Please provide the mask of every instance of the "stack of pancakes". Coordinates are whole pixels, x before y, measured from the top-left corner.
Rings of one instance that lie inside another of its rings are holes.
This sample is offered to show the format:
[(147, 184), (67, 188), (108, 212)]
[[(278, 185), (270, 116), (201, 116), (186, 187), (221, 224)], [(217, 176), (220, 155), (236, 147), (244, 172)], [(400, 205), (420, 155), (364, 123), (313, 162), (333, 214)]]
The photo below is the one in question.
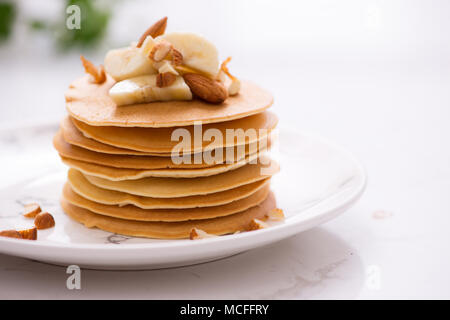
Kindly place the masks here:
[[(66, 94), (66, 107), (70, 115), (61, 122), (60, 131), (54, 136), (54, 144), (64, 163), (70, 167), (61, 202), (64, 211), (72, 218), (88, 227), (94, 227), (119, 234), (155, 238), (188, 238), (193, 227), (211, 234), (220, 235), (246, 230), (254, 219), (262, 219), (276, 206), (274, 197), (269, 188), (270, 178), (279, 168), (264, 152), (271, 145), (268, 137), (277, 124), (277, 116), (265, 110), (272, 104), (272, 95), (249, 82), (243, 82), (240, 94), (229, 98), (222, 105), (212, 105), (198, 100), (161, 102), (117, 107), (107, 94), (109, 89), (115, 82), (110, 78), (103, 84), (92, 83), (87, 76), (71, 84)], [(183, 150), (183, 161), (175, 161), (172, 152), (180, 140), (173, 141), (172, 132), (178, 128), (190, 134), (189, 148)], [(257, 136), (247, 136), (243, 139), (225, 139), (228, 129), (256, 129)], [(198, 140), (199, 123), (203, 134), (210, 129), (222, 134), (224, 138), (211, 141)], [(222, 151), (223, 157), (214, 157)]]

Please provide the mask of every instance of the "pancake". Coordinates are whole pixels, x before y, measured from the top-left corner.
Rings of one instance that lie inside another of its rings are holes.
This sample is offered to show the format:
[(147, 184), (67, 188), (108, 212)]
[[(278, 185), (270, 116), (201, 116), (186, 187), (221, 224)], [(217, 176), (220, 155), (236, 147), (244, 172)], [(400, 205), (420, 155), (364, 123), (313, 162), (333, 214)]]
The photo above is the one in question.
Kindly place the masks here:
[(201, 164), (187, 163), (174, 164), (170, 157), (147, 156), (137, 155), (122, 155), (101, 153), (82, 148), (71, 144), (65, 141), (62, 132), (59, 130), (53, 139), (53, 145), (60, 155), (66, 158), (88, 162), (97, 164), (101, 164), (113, 167), (122, 168), (151, 169), (159, 169), (175, 167), (182, 168), (198, 168), (211, 166), (215, 163), (210, 164), (202, 163)]
[(210, 234), (220, 235), (233, 233), (247, 230), (253, 219), (263, 219), (268, 212), (276, 207), (276, 203), (274, 195), (271, 191), (267, 198), (260, 204), (241, 212), (227, 216), (210, 219), (185, 221), (179, 222), (145, 222), (120, 219), (97, 214), (85, 209), (81, 208), (71, 204), (63, 198), (61, 200), (61, 205), (66, 214), (76, 221), (81, 223), (90, 228), (96, 227), (100, 229), (114, 233), (130, 236), (154, 238), (167, 239), (175, 239), (188, 238), (191, 230), (194, 228), (200, 229)]
[(212, 194), (172, 198), (156, 198), (137, 196), (122, 192), (109, 190), (100, 188), (92, 184), (86, 179), (82, 173), (74, 169), (69, 169), (68, 176), (68, 182), (73, 190), (84, 198), (99, 203), (109, 205), (117, 205), (122, 206), (130, 204), (145, 209), (166, 209), (170, 208), (175, 209), (216, 206), (223, 205), (249, 196), (265, 186), (269, 185), (269, 178), (224, 191)]
[(201, 121), (205, 124), (227, 121), (241, 118), (261, 112), (270, 107), (273, 102), (273, 96), (265, 90), (247, 81), (241, 81), (240, 93), (235, 96), (231, 96), (223, 103), (219, 105), (210, 104), (196, 99), (188, 101), (155, 102), (117, 107), (109, 95), (109, 90), (116, 82), (109, 76), (103, 84), (96, 84), (89, 81), (89, 75), (78, 79), (71, 84), (65, 95), (66, 101), (66, 108), (71, 116), (92, 126), (150, 127), (168, 127), (193, 125), (195, 121)]
[[(185, 132), (187, 141), (180, 140), (172, 141), (171, 136), (175, 129), (173, 128), (130, 128), (107, 126), (92, 126), (78, 120), (72, 119), (75, 126), (87, 137), (115, 147), (123, 148), (146, 152), (166, 153), (174, 151), (174, 147), (183, 143), (190, 144), (190, 146), (186, 146), (187, 151), (193, 153), (223, 147), (229, 147), (237, 145), (247, 144), (267, 138), (270, 131), (276, 127), (278, 120), (275, 114), (266, 111), (252, 116), (241, 119), (219, 123), (207, 124), (202, 126), (202, 132), (204, 133), (209, 129), (217, 129), (221, 132), (222, 141), (207, 141), (197, 134), (198, 146), (194, 143), (194, 126), (176, 128)], [(237, 139), (226, 139), (226, 135), (227, 129), (242, 130), (245, 132), (249, 129), (253, 130), (255, 134), (252, 136), (243, 137), (242, 141), (237, 141)]]
[(272, 160), (268, 166), (261, 163), (269, 163), (267, 158), (262, 156), (263, 161), (256, 164), (248, 164), (240, 168), (220, 174), (207, 177), (189, 178), (169, 178), (151, 177), (135, 180), (113, 181), (89, 175), (84, 175), (89, 182), (101, 188), (117, 191), (125, 192), (130, 194), (148, 197), (163, 198), (172, 198), (215, 193), (231, 189), (268, 178), (280, 170), (277, 164)]
[[(171, 157), (171, 152), (160, 153), (152, 152), (145, 152), (111, 146), (86, 137), (77, 129), (70, 118), (71, 117), (67, 117), (61, 122), (60, 126), (64, 139), (69, 144), (93, 151), (98, 153), (102, 153), (120, 155), (138, 155), (142, 156), (144, 155), (164, 157)], [(255, 145), (250, 144), (246, 146), (245, 152), (247, 155), (254, 146)], [(243, 156), (236, 146), (233, 154)], [(223, 154), (226, 154), (228, 148), (223, 148)], [(216, 152), (214, 149), (212, 152)], [(193, 155), (191, 158), (193, 159)]]
[[(160, 169), (175, 168), (179, 169), (184, 168), (200, 168), (211, 167), (217, 164), (223, 163), (226, 159), (226, 154), (223, 155), (222, 159), (217, 159), (213, 158), (207, 163), (201, 156), (202, 163), (197, 164), (192, 162), (188, 163), (183, 162), (178, 164), (175, 164), (170, 157), (143, 156), (129, 155), (111, 155), (95, 152), (69, 144), (64, 139), (60, 130), (54, 137), (53, 144), (55, 148), (62, 157), (111, 167), (135, 169)], [(246, 151), (234, 155), (234, 163), (244, 159), (245, 159)], [(246, 147), (247, 151), (250, 149)]]
[(142, 221), (164, 221), (169, 222), (208, 219), (225, 216), (246, 210), (261, 203), (267, 196), (269, 192), (269, 185), (267, 185), (250, 196), (224, 205), (207, 207), (184, 209), (144, 209), (131, 205), (121, 206), (100, 204), (84, 198), (73, 191), (67, 182), (63, 189), (63, 197), (70, 203), (74, 205), (88, 210), (95, 213), (112, 217), (129, 220)]
[[(73, 145), (81, 147), (92, 151), (110, 154), (131, 155), (156, 155), (152, 153), (138, 151), (122, 148), (111, 146), (86, 137), (76, 128), (70, 118), (71, 117), (65, 117), (60, 124), (60, 128), (63, 134), (65, 141)], [(170, 156), (170, 153), (167, 153), (163, 156)], [(162, 155), (164, 154), (155, 154), (157, 155)]]
[(138, 169), (116, 168), (67, 158), (61, 156), (63, 163), (70, 167), (78, 170), (85, 174), (107, 179), (112, 181), (135, 180), (150, 177), (186, 178), (205, 177), (218, 174), (237, 169), (249, 163), (257, 163), (258, 154), (253, 154), (238, 162), (227, 164), (220, 164), (215, 166), (202, 168), (187, 168), (175, 169), (171, 168), (167, 169)]

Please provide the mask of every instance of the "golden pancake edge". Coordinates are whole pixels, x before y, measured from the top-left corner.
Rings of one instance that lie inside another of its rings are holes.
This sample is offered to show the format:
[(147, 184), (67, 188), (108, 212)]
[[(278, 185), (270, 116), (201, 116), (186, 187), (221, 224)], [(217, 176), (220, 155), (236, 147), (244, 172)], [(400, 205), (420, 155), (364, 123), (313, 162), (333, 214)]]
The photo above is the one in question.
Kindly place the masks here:
[(241, 81), (241, 89), (238, 95), (230, 97), (221, 105), (213, 105), (196, 99), (188, 101), (155, 102), (117, 107), (109, 95), (109, 89), (116, 83), (111, 77), (107, 76), (107, 81), (100, 85), (90, 82), (88, 75), (78, 79), (71, 84), (65, 94), (66, 108), (69, 114), (80, 121), (93, 126), (149, 127), (169, 127), (193, 125), (195, 121), (200, 121), (204, 124), (222, 122), (241, 118), (259, 113), (270, 107), (273, 102), (273, 97), (269, 92), (250, 82), (246, 81)]
[(157, 198), (138, 196), (123, 192), (110, 190), (101, 188), (94, 185), (89, 182), (82, 173), (74, 169), (69, 169), (68, 176), (68, 182), (73, 190), (81, 196), (89, 200), (99, 203), (109, 205), (117, 205), (122, 206), (130, 204), (145, 209), (177, 209), (203, 207), (223, 205), (249, 196), (269, 184), (270, 177), (268, 178), (238, 187), (219, 192), (206, 195), (198, 195), (174, 198)]
[(69, 203), (63, 196), (61, 199), (61, 206), (68, 216), (90, 228), (96, 227), (102, 230), (128, 236), (153, 238), (164, 239), (179, 239), (188, 238), (192, 229), (197, 228), (202, 230), (210, 234), (219, 235), (229, 234), (248, 230), (250, 223), (255, 219), (264, 219), (267, 213), (276, 207), (276, 203), (274, 195), (271, 191), (266, 199), (260, 204), (238, 213), (223, 217), (201, 220), (194, 220), (178, 222), (146, 222), (120, 219), (97, 214), (83, 208), (78, 207)]

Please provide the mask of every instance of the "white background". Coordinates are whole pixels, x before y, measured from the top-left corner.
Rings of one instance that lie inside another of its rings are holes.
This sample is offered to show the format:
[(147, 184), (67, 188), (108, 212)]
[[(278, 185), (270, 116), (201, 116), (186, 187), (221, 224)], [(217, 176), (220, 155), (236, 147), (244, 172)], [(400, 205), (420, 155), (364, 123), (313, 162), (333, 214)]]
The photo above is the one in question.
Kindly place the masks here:
[[(25, 122), (59, 121), (65, 113), (63, 93), (69, 82), (83, 73), (78, 57), (80, 53), (100, 64), (108, 47), (122, 46), (137, 38), (155, 20), (164, 15), (169, 16), (168, 30), (200, 32), (216, 44), (222, 57), (234, 56), (229, 68), (239, 77), (253, 80), (273, 92), (276, 101), (272, 110), (280, 116), (280, 125), (291, 126), (329, 138), (349, 149), (365, 163), (369, 176), (369, 185), (363, 198), (343, 216), (325, 225), (282, 242), (228, 259), (204, 265), (160, 271), (120, 272), (82, 271), (82, 291), (68, 291), (65, 286), (65, 269), (0, 255), (0, 298), (287, 298), (450, 298), (450, 144), (450, 1), (444, 1), (182, 1), (175, 1), (136, 1), (118, 2), (107, 40), (97, 52), (75, 51), (63, 54), (56, 54), (48, 37), (27, 31), (22, 24), (17, 26), (13, 39), (0, 48), (0, 126), (10, 126)], [(20, 1), (19, 21), (38, 15), (53, 18), (62, 16), (59, 1)]]

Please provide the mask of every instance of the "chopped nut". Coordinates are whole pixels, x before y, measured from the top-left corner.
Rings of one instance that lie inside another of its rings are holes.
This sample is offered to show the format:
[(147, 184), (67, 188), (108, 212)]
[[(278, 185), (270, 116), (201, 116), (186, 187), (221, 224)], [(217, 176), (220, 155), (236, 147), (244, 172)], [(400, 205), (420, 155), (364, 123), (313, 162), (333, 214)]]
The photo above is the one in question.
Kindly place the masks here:
[(80, 58), (85, 69), (85, 72), (91, 75), (92, 76), (95, 83), (100, 84), (106, 81), (106, 74), (103, 65), (100, 65), (99, 69), (97, 69), (93, 63), (86, 59), (81, 55)]
[(209, 78), (203, 75), (194, 73), (187, 73), (182, 76), (194, 95), (210, 103), (216, 103), (218, 104), (224, 102), (228, 96), (227, 90), (221, 82), (217, 81)]
[(40, 206), (36, 203), (29, 203), (31, 204), (26, 204), (24, 207), (24, 211), (23, 215), (28, 218), (35, 218), (37, 214), (38, 214), (42, 211), (41, 210)]
[(224, 70), (220, 70), (217, 75), (216, 80), (224, 84), (225, 84), (226, 80), (228, 80), (228, 79), (227, 75), (222, 71)]
[(23, 239), (32, 240), (37, 240), (37, 228), (32, 228), (30, 229), (22, 230), (18, 231)]
[(167, 57), (167, 56), (170, 52), (172, 48), (172, 45), (167, 41), (163, 40), (154, 45), (149, 55), (149, 58), (155, 62), (157, 62), (161, 61)]
[(206, 233), (206, 232), (200, 229), (194, 228), (193, 228), (190, 233), (190, 238), (191, 240), (195, 240), (209, 238), (218, 237), (215, 235)]
[(267, 214), (267, 218), (270, 220), (276, 221), (280, 221), (285, 219), (284, 213), (282, 209), (278, 208), (274, 208)]
[(18, 231), (14, 230), (3, 230), (5, 231), (0, 231), (0, 236), (13, 238), (22, 239), (22, 236)]
[(176, 77), (173, 73), (169, 72), (164, 72), (166, 73), (159, 73), (156, 78), (156, 85), (161, 88), (166, 87), (171, 85), (175, 82), (176, 78)]
[(176, 66), (178, 66), (182, 64), (183, 60), (183, 56), (181, 52), (172, 47), (171, 53), (172, 57), (172, 63)]
[(231, 84), (228, 87), (228, 94), (232, 96), (238, 94), (240, 90), (240, 86), (241, 84), (239, 79), (238, 79), (230, 73), (228, 68), (227, 65), (231, 60), (231, 57), (228, 57), (221, 65), (220, 70), (224, 72), (231, 80)]
[(269, 225), (264, 222), (260, 220), (255, 218), (250, 223), (247, 229), (247, 231), (252, 231), (261, 229), (269, 227)]
[(106, 81), (106, 73), (105, 69), (103, 65), (100, 65), (99, 68), (99, 75), (97, 79), (97, 84), (100, 84)]
[(147, 37), (148, 36), (152, 36), (150, 37), (155, 38), (163, 34), (164, 34), (167, 24), (167, 17), (163, 17), (163, 18), (159, 20), (156, 22), (145, 31), (140, 38), (136, 46), (136, 47), (140, 48)]
[(231, 84), (228, 87), (228, 92), (230, 96), (233, 96), (239, 93), (241, 85), (241, 84), (239, 79), (235, 78), (236, 79), (231, 80)]
[(34, 223), (37, 229), (41, 230), (43, 229), (47, 229), (55, 226), (55, 222), (53, 217), (50, 213), (46, 212), (40, 212), (36, 217)]
[(159, 73), (162, 73), (169, 72), (173, 74), (178, 76), (179, 74), (174, 68), (171, 63), (167, 60), (163, 60), (163, 61), (154, 63), (154, 67), (157, 68)]
[(155, 44), (155, 40), (151, 37), (147, 37), (139, 49), (143, 56), (147, 56), (148, 57), (151, 51)]

